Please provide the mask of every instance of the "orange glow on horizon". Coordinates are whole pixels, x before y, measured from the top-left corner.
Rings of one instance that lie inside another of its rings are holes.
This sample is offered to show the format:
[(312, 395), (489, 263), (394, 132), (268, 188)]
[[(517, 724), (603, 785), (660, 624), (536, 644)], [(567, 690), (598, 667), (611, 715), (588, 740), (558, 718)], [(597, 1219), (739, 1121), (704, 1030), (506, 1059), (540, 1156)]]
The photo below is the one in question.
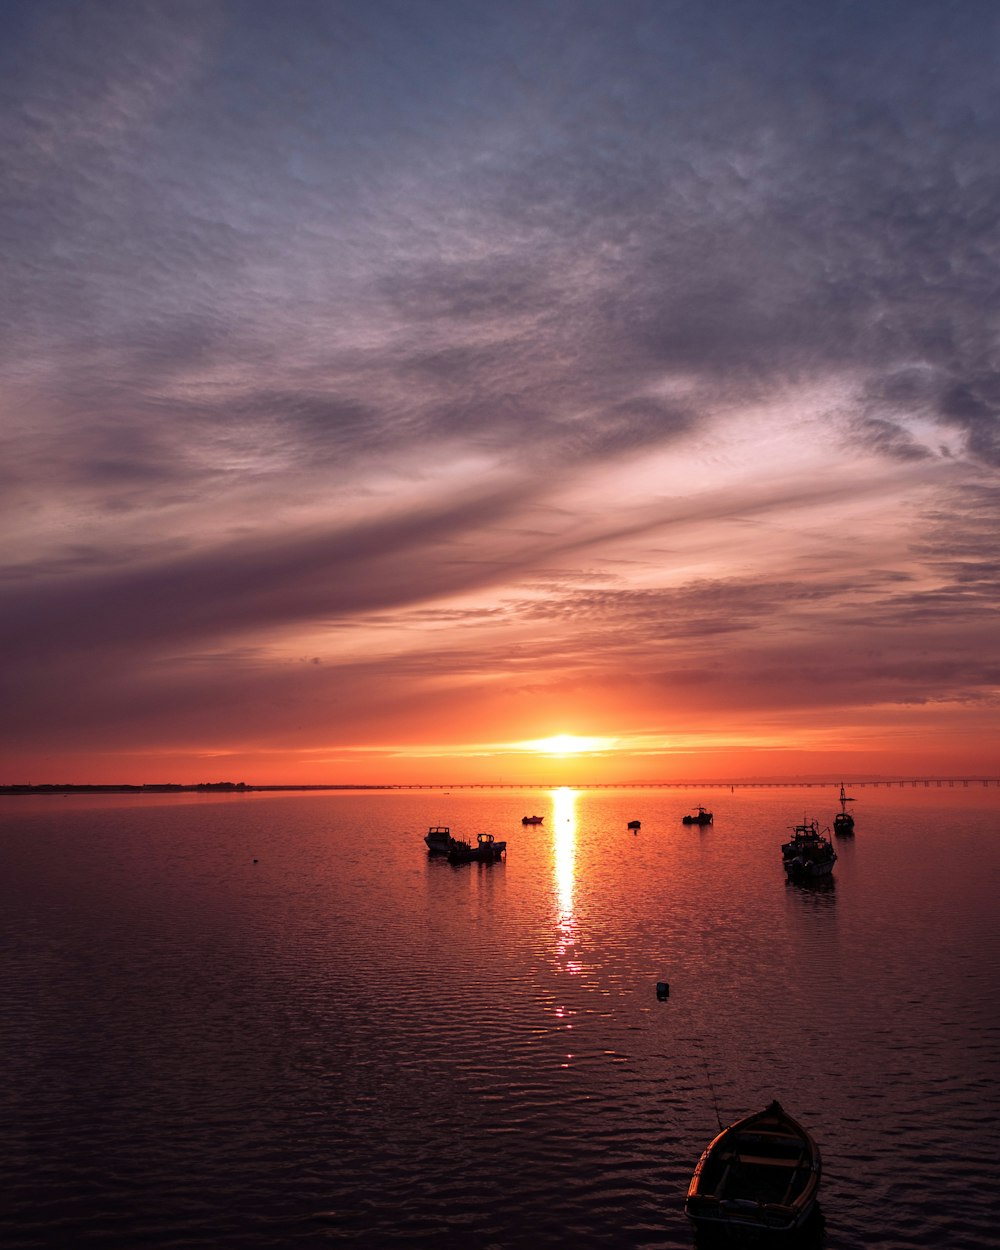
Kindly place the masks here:
[[(236, 740), (214, 749), (203, 743), (128, 750), (26, 751), (6, 760), (4, 784), (134, 784), (171, 782), (242, 781), (249, 785), (374, 785), (497, 784), (554, 787), (643, 782), (720, 781), (892, 776), (903, 777), (997, 777), (996, 738), (989, 707), (977, 717), (937, 706), (910, 710), (905, 721), (881, 708), (842, 724), (816, 726), (800, 713), (728, 718), (723, 731), (706, 713), (697, 724), (675, 717), (668, 734), (650, 731), (645, 707), (641, 730), (625, 729), (624, 709), (616, 707), (607, 715), (607, 737), (559, 733), (534, 739), (522, 737), (526, 716), (518, 713), (504, 725), (502, 706), (488, 705), (496, 739), (479, 738), (484, 708), (469, 722), (456, 718), (447, 738), (420, 735), (442, 728), (437, 722), (423, 726), (397, 719), (392, 740), (380, 742), (374, 734), (348, 743), (330, 737), (328, 725), (313, 737), (308, 730), (281, 740)], [(946, 717), (949, 733), (943, 740), (937, 730)], [(587, 728), (604, 729), (599, 720)]]

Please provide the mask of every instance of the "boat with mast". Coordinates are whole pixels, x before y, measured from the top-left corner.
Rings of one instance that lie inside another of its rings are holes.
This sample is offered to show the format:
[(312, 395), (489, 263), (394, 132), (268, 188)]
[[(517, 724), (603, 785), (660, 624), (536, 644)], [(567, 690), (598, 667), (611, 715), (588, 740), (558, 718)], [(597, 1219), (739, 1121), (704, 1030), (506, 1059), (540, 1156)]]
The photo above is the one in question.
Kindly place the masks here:
[(845, 795), (844, 783), (840, 784), (840, 797), (841, 811), (836, 814), (833, 827), (836, 834), (846, 835), (854, 833), (854, 817), (847, 809), (846, 805), (854, 801), (854, 799)]

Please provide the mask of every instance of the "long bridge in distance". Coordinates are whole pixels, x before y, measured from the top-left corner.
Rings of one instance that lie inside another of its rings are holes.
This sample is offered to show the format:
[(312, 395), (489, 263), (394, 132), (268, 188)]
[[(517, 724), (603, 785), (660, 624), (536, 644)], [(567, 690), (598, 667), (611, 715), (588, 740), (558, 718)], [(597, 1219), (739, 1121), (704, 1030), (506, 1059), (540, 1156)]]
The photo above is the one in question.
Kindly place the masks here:
[[(843, 784), (846, 789), (883, 788), (941, 788), (1000, 787), (1000, 777), (974, 777), (970, 778), (939, 778), (869, 779), (861, 781), (820, 781), (816, 780), (706, 781), (692, 780), (664, 781), (578, 782), (557, 781), (505, 782), (405, 783), (370, 788), (398, 790), (512, 790), (565, 788), (594, 790), (637, 789), (715, 789), (719, 790), (793, 788), (838, 788)], [(292, 788), (300, 787), (253, 787), (257, 789)], [(331, 787), (305, 787), (320, 789)]]
[(0, 795), (55, 794), (156, 794), (188, 792), (215, 793), (359, 791), (512, 791), (565, 789), (588, 790), (753, 790), (782, 788), (793, 789), (811, 788), (824, 789), (844, 787), (851, 790), (905, 788), (1000, 788), (1000, 777), (968, 777), (866, 778), (862, 780), (810, 780), (806, 779), (709, 781), (696, 780), (592, 782), (572, 782), (562, 779), (543, 781), (446, 782), (294, 784), (255, 784), (242, 782), (158, 783), (130, 784), (0, 784)]

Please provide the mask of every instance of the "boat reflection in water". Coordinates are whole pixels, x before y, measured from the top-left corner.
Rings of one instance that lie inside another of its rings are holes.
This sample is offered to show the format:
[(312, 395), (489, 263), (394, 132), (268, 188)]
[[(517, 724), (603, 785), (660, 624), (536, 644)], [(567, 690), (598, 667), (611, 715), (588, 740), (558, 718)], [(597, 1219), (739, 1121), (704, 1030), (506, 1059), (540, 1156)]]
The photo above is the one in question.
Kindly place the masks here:
[(786, 889), (810, 897), (816, 898), (833, 903), (837, 886), (836, 877), (829, 875), (816, 877), (800, 876), (786, 876)]
[(802, 1227), (793, 1231), (773, 1233), (765, 1231), (751, 1230), (732, 1231), (728, 1229), (720, 1231), (706, 1228), (695, 1228), (693, 1242), (694, 1250), (789, 1250), (822, 1250), (829, 1245), (826, 1235), (826, 1223), (821, 1204), (817, 1202)]

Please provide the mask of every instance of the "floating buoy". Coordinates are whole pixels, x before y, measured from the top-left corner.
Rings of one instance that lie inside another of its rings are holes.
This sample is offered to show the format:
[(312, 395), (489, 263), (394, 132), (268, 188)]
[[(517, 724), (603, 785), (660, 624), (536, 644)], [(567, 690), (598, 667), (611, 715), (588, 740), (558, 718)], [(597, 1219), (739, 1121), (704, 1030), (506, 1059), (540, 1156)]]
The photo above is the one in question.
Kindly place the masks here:
[(657, 982), (656, 989), (656, 996), (659, 1001), (665, 1001), (669, 996), (669, 984), (666, 982)]
[(253, 861), (254, 865), (258, 863), (258, 859), (254, 857)]

